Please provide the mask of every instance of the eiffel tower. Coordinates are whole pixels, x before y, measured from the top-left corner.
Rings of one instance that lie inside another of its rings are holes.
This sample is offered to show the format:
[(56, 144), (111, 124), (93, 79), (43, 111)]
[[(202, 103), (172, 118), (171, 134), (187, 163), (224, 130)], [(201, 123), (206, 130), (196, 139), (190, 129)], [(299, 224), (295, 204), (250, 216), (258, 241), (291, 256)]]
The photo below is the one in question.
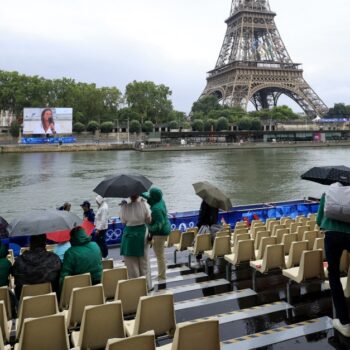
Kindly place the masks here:
[(246, 110), (250, 101), (256, 109), (266, 109), (276, 106), (281, 95), (286, 95), (296, 102), (309, 117), (322, 116), (326, 114), (328, 110), (327, 106), (304, 79), (301, 64), (293, 62), (282, 40), (274, 20), (276, 14), (271, 9), (268, 0), (232, 0), (230, 16), (226, 21), (227, 25), (227, 30), (215, 69), (208, 72), (207, 85), (201, 96), (214, 95), (225, 105), (232, 107), (239, 106)]

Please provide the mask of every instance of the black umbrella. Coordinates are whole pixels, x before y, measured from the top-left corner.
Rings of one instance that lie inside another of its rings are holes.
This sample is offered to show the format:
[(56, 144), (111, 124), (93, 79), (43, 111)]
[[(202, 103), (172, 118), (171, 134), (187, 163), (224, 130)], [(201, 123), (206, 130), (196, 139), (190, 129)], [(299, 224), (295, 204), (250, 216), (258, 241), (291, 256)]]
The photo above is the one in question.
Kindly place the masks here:
[(107, 178), (100, 183), (93, 191), (103, 197), (108, 198), (127, 198), (134, 195), (139, 195), (144, 192), (148, 191), (152, 184), (152, 182), (148, 179), (142, 175), (136, 174), (120, 174), (122, 175), (112, 176)]
[(8, 230), (7, 232), (8, 223), (4, 218), (0, 217), (0, 238), (7, 238), (8, 236)]
[(315, 167), (311, 169), (302, 175), (301, 176), (302, 179), (311, 181), (325, 185), (330, 185), (336, 182), (340, 182), (344, 185), (350, 185), (350, 168), (345, 166), (325, 166), (323, 167)]

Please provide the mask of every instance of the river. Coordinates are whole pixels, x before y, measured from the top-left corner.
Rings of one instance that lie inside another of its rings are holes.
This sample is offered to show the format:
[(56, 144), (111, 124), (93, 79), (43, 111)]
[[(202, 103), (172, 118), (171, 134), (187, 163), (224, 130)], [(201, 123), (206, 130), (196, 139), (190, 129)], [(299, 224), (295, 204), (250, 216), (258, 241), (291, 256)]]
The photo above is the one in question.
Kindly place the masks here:
[[(310, 196), (319, 197), (324, 190), (324, 186), (301, 180), (300, 175), (311, 167), (321, 165), (350, 165), (349, 148), (328, 148), (324, 149), (314, 148), (289, 148), (287, 149), (272, 149), (220, 151), (170, 152), (145, 153), (130, 151), (59, 153), (6, 154), (0, 154), (0, 215), (9, 220), (31, 209), (56, 208), (68, 200), (72, 205), (72, 211), (81, 214), (79, 204), (88, 199), (95, 207), (93, 188), (107, 176), (119, 173), (138, 172), (148, 177), (163, 190), (169, 211), (184, 211), (198, 209), (201, 200), (196, 196), (191, 183), (204, 180), (210, 181), (226, 192), (234, 205), (300, 199)], [(118, 199), (109, 199), (111, 215), (117, 215)]]

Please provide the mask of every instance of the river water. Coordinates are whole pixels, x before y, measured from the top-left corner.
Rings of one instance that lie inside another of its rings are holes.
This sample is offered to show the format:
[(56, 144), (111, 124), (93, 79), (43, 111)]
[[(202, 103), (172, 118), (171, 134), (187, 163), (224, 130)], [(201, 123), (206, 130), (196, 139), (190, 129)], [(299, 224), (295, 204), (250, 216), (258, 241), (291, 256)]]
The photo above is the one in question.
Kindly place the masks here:
[[(138, 172), (148, 177), (163, 190), (169, 211), (184, 211), (198, 209), (201, 200), (196, 196), (191, 183), (204, 180), (210, 181), (228, 194), (234, 205), (301, 199), (310, 196), (319, 197), (324, 190), (324, 186), (301, 180), (300, 175), (311, 167), (321, 165), (350, 165), (349, 148), (289, 148), (283, 149), (236, 150), (221, 151), (167, 152), (142, 153), (130, 151), (59, 153), (7, 154), (0, 154), (0, 215), (9, 220), (31, 209), (55, 208), (67, 201), (72, 202), (72, 211), (78, 214), (82, 213), (79, 204), (88, 199), (95, 207), (93, 188), (107, 176), (119, 173)], [(118, 199), (109, 199), (111, 215), (118, 215)]]

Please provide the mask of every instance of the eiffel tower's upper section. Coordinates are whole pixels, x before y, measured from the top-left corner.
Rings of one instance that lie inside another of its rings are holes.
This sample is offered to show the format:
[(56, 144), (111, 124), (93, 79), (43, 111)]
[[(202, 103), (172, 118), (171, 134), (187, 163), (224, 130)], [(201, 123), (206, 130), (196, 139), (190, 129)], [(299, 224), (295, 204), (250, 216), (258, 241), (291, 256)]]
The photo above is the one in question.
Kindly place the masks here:
[(276, 26), (274, 19), (276, 15), (271, 9), (268, 0), (233, 0), (232, 3), (230, 15), (226, 22), (228, 27), (218, 60), (215, 68), (217, 69), (234, 62), (247, 62), (289, 64), (293, 62), (284, 44)]

